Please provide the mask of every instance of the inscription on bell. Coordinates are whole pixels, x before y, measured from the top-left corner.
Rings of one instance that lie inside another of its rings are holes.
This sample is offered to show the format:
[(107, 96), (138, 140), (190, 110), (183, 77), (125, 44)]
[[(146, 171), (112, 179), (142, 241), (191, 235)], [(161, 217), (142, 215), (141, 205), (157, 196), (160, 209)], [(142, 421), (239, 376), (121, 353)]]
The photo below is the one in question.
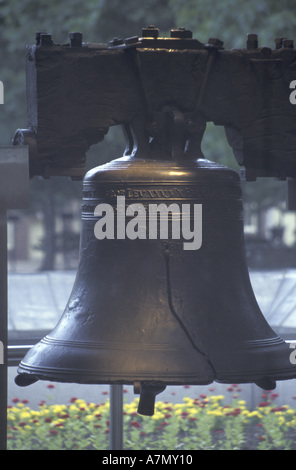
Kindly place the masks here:
[(125, 188), (127, 189), (119, 188), (114, 189), (108, 189), (107, 196), (111, 197), (124, 196), (129, 199), (173, 199), (184, 198), (190, 196), (191, 192), (190, 188), (137, 188)]

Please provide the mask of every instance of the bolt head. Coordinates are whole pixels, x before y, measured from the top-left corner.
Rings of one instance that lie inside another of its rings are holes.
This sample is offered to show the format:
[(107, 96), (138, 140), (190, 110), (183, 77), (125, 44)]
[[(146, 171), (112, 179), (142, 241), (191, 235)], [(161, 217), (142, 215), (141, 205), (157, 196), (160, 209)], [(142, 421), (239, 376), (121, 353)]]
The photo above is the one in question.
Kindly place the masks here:
[(172, 38), (176, 38), (187, 39), (187, 38), (191, 39), (193, 35), (191, 31), (184, 28), (179, 27), (178, 29), (172, 29), (171, 32), (171, 36)]
[(78, 32), (70, 32), (69, 35), (70, 43), (71, 47), (81, 47), (82, 45), (82, 40), (83, 36), (82, 33)]
[(159, 29), (157, 28), (153, 25), (149, 25), (147, 28), (142, 28), (142, 37), (149, 38), (157, 38), (159, 35)]

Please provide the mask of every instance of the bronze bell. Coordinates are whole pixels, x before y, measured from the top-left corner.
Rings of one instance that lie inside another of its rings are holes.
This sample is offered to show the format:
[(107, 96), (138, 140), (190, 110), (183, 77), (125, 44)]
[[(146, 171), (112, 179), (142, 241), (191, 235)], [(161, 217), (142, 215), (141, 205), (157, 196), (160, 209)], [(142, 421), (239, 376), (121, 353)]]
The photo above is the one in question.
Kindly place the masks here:
[[(152, 415), (155, 395), (164, 389), (166, 385), (208, 384), (214, 381), (225, 383), (255, 383), (267, 389), (275, 388), (275, 380), (296, 378), (296, 368), (289, 361), (290, 352), (288, 344), (273, 331), (260, 311), (250, 284), (244, 248), (242, 195), (239, 177), (235, 171), (202, 158), (188, 161), (152, 160), (126, 156), (89, 171), (85, 176), (83, 190), (82, 225), (79, 266), (72, 292), (64, 312), (57, 326), (34, 347), (28, 353), (19, 365), (16, 383), (23, 386), (40, 379), (53, 381), (91, 384), (133, 384), (140, 395), (139, 413)], [(157, 220), (149, 216), (150, 205), (170, 208), (167, 213), (168, 233), (159, 219), (157, 233), (148, 230)], [(179, 221), (179, 228), (175, 225), (178, 236), (173, 236), (174, 223)]]

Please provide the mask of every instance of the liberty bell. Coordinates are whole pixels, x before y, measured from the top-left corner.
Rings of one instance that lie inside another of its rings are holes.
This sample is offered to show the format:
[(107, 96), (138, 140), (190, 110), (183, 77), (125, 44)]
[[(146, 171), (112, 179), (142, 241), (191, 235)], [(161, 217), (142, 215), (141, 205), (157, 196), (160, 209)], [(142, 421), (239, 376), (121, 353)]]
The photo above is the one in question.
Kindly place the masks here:
[(27, 353), (19, 365), (16, 383), (22, 386), (41, 380), (90, 384), (132, 384), (140, 395), (139, 414), (153, 415), (155, 396), (169, 385), (204, 385), (216, 381), (222, 383), (255, 383), (265, 389), (274, 389), (276, 380), (296, 378), (296, 368), (289, 361), (290, 351), (287, 343), (272, 330), (259, 309), (250, 283), (244, 248), (243, 211), (240, 178), (236, 171), (205, 159), (198, 147), (184, 147), (180, 113), (165, 113), (172, 117), (169, 151), (160, 146), (153, 148), (152, 140), (142, 146), (140, 136), (132, 151), (127, 150), (123, 157), (91, 170), (85, 175), (83, 187), (82, 226), (79, 265), (73, 289), (63, 315), (55, 328)]
[[(274, 389), (277, 380), (296, 378), (296, 367), (290, 361), (291, 350), (286, 342), (273, 331), (260, 310), (251, 286), (245, 255), (242, 194), (238, 172), (205, 159), (200, 148), (206, 122), (218, 123), (236, 135), (242, 136), (247, 162), (260, 172), (268, 156), (271, 176), (281, 175), (283, 154), (287, 166), (284, 174), (295, 176), (291, 151), (295, 134), (294, 115), (287, 97), (271, 103), (266, 93), (281, 97), (289, 78), (281, 89), (280, 73), (293, 73), (294, 54), (290, 49), (278, 49), (272, 53), (277, 59), (271, 61), (267, 48), (259, 49), (249, 42), (245, 50), (224, 52), (221, 41), (211, 38), (208, 45), (193, 39), (187, 30), (174, 30), (171, 38), (159, 38), (157, 29), (149, 26), (142, 39), (134, 37), (124, 42), (114, 40), (111, 47), (70, 42), (69, 46), (54, 45), (42, 32), (40, 44), (29, 48), (27, 55), (27, 74), (32, 83), (28, 88), (30, 129), (19, 135), (32, 146), (31, 165), (36, 174), (43, 174), (43, 165), (63, 176), (69, 165), (74, 167), (89, 145), (101, 141), (110, 125), (122, 124), (128, 145), (122, 157), (91, 170), (84, 176), (79, 265), (71, 295), (57, 326), (29, 351), (19, 365), (16, 383), (23, 387), (38, 380), (90, 384), (131, 384), (140, 396), (138, 413), (153, 416), (155, 396), (170, 385), (205, 385), (216, 381), (222, 383), (254, 383), (265, 389)], [(289, 126), (282, 118), (285, 114), (289, 119)], [(242, 146), (239, 140), (237, 150), (240, 154)]]

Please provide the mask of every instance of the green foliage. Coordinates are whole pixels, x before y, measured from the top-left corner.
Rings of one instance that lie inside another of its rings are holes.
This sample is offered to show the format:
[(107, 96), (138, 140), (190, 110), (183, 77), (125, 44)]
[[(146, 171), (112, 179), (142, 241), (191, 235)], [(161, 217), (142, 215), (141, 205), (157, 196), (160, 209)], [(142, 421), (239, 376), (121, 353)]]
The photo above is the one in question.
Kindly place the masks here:
[(259, 45), (263, 46), (273, 47), (273, 41), (275, 37), (284, 37), (292, 39), (295, 33), (296, 19), (295, 15), (296, 9), (295, 3), (288, 0), (279, 2), (275, 0), (251, 0), (247, 2), (243, 0), (226, 0), (222, 2), (218, 2), (215, 0), (190, 0), (185, 3), (178, 0), (171, 0), (171, 6), (178, 24), (192, 30), (197, 38), (203, 42), (207, 41), (209, 37), (217, 37), (223, 40), (227, 49), (245, 47), (246, 34), (251, 33), (257, 33), (259, 37)]

